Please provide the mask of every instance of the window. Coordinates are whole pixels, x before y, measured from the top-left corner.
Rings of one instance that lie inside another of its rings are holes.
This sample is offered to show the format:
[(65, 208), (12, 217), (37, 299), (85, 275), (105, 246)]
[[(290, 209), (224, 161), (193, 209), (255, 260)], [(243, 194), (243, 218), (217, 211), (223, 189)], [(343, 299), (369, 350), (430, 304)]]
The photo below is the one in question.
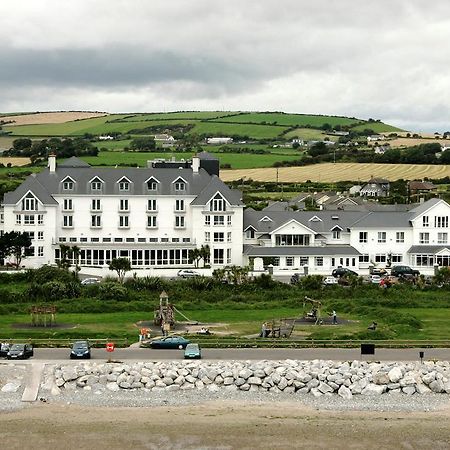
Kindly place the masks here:
[(21, 215), (16, 215), (16, 225), (21, 225)]
[(216, 226), (224, 225), (224, 216), (213, 216), (214, 218), (213, 224)]
[(246, 232), (246, 238), (249, 239), (254, 239), (255, 237), (255, 230), (253, 228), (249, 228)]
[(40, 214), (38, 214), (37, 217), (37, 221), (38, 225), (43, 225), (44, 221), (44, 215)]
[(280, 266), (280, 258), (278, 257), (274, 257), (272, 260), (272, 265), (278, 267)]
[(141, 243), (145, 243), (146, 242), (146, 238), (138, 238), (138, 242)]
[(178, 228), (184, 228), (185, 226), (185, 217), (183, 216), (175, 216), (175, 227)]
[(376, 254), (375, 257), (375, 262), (378, 263), (386, 263), (387, 257), (386, 259), (386, 254)]
[(130, 183), (126, 181), (123, 181), (119, 182), (119, 191), (124, 192), (129, 191), (130, 189)]
[(437, 242), (439, 244), (447, 244), (448, 242), (448, 233), (446, 232), (440, 232), (438, 233)]
[(43, 257), (44, 255), (44, 247), (42, 246), (38, 246), (37, 249), (37, 256), (39, 257)]
[(403, 262), (403, 258), (402, 254), (392, 254), (391, 257), (391, 262), (394, 263), (401, 263)]
[(211, 224), (211, 217), (210, 215), (206, 215), (205, 218), (205, 225), (208, 226)]
[(423, 216), (422, 219), (422, 223), (423, 227), (429, 227), (429, 216)]
[(366, 232), (359, 232), (359, 242), (362, 243), (367, 243), (368, 241), (368, 233)]
[(378, 243), (386, 243), (386, 232), (378, 232)]
[(205, 242), (210, 242), (210, 232), (205, 232)]
[(213, 252), (213, 263), (216, 264), (224, 264), (224, 249), (214, 249)]
[(363, 255), (359, 255), (359, 262), (369, 262), (369, 255), (365, 254)]
[(92, 199), (91, 202), (91, 210), (94, 211), (100, 211), (101, 209), (101, 203), (100, 199)]
[(324, 262), (323, 257), (316, 257), (314, 258), (315, 262), (315, 266), (316, 266), (320, 267), (324, 265)]
[(157, 226), (157, 216), (147, 216), (147, 227), (150, 228), (156, 228)]
[(419, 243), (422, 244), (429, 244), (429, 233), (427, 232), (421, 232), (423, 233), (419, 233)]
[(290, 267), (294, 266), (294, 257), (286, 257), (286, 266)]
[(147, 202), (147, 210), (150, 211), (157, 211), (157, 200), (155, 199), (149, 199)]
[(111, 238), (102, 238), (102, 242), (103, 242), (106, 243), (104, 242), (108, 243), (112, 241)]
[(176, 181), (174, 184), (175, 191), (185, 191), (186, 189), (186, 183), (183, 181)]
[(119, 208), (120, 211), (129, 211), (129, 203), (128, 199), (120, 199)]
[(35, 256), (35, 247), (32, 246), (30, 247), (29, 248), (25, 250), (26, 255), (29, 256)]
[(101, 227), (101, 216), (99, 215), (92, 215), (91, 218), (91, 227), (96, 228)]
[(300, 256), (300, 259), (299, 260), (300, 266), (304, 266), (309, 264), (309, 257), (305, 256)]
[(276, 235), (275, 238), (275, 242), (277, 246), (308, 246), (310, 242), (310, 235)]
[(147, 189), (150, 191), (157, 191), (158, 185), (157, 181), (153, 180), (155, 179), (150, 179), (147, 183)]
[(229, 232), (227, 234), (227, 242), (232, 242), (232, 234), (233, 233)]
[(405, 235), (405, 233), (403, 232), (396, 232), (396, 243), (404, 243)]
[(28, 236), (30, 240), (34, 240), (35, 238), (35, 233), (33, 232), (26, 232), (26, 233)]
[(59, 240), (59, 242), (66, 242), (66, 238), (64, 237), (60, 237)]
[(227, 225), (230, 226), (232, 225), (232, 218), (229, 214), (229, 216), (227, 216)]
[(224, 233), (222, 232), (215, 232), (214, 235), (214, 242), (224, 242)]
[(333, 230), (332, 235), (332, 239), (337, 240), (339, 240), (341, 237), (341, 231), (339, 230)]
[(38, 209), (38, 203), (36, 198), (31, 194), (27, 194), (27, 195), (22, 201), (22, 210), (27, 211), (33, 211)]
[(448, 216), (436, 216), (435, 219), (435, 227), (440, 228), (448, 228)]
[(4, 223), (4, 213), (0, 213), (0, 223)]
[(94, 243), (99, 242), (100, 242), (100, 239), (97, 237), (93, 238), (95, 237), (91, 238), (91, 242), (96, 242)]
[(219, 212), (225, 211), (226, 209), (226, 203), (224, 199), (219, 195), (217, 195), (211, 200), (210, 205), (210, 211)]
[(119, 227), (122, 228), (128, 228), (129, 226), (129, 216), (127, 215), (119, 215)]
[(63, 210), (66, 211), (72, 211), (73, 209), (73, 200), (71, 199), (64, 199), (63, 202)]
[(74, 182), (70, 179), (66, 179), (63, 183), (63, 190), (65, 190), (70, 191), (74, 189)]
[(35, 223), (35, 216), (33, 215), (24, 215), (24, 225), (34, 225)]
[(38, 231), (37, 235), (37, 239), (40, 240), (44, 240), (44, 232), (42, 231)]
[(73, 227), (73, 216), (69, 215), (64, 215), (63, 218), (63, 227)]
[(101, 191), (102, 187), (102, 183), (100, 179), (99, 178), (95, 178), (95, 179), (91, 181), (91, 190), (94, 191)]
[(227, 264), (231, 264), (232, 260), (232, 251), (231, 249), (227, 249)]
[(175, 211), (182, 212), (180, 211), (185, 211), (185, 204), (184, 200), (177, 199), (175, 203)]

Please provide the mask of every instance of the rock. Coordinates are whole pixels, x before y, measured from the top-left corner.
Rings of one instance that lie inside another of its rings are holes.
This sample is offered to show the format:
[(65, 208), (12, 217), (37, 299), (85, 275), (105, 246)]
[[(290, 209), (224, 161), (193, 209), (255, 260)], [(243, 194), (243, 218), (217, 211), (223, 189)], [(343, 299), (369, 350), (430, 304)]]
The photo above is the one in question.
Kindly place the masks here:
[(294, 393), (295, 391), (295, 387), (293, 386), (289, 386), (285, 388), (283, 392), (286, 393)]
[(408, 395), (413, 395), (416, 391), (416, 387), (413, 385), (409, 385), (402, 388), (402, 392)]
[(64, 385), (65, 384), (65, 380), (62, 378), (56, 378), (55, 382), (56, 386), (60, 387)]
[(161, 381), (167, 386), (174, 384), (174, 380), (170, 377), (164, 377)]
[(313, 396), (315, 397), (319, 397), (323, 395), (322, 392), (321, 392), (316, 388), (312, 388), (310, 391)]
[(83, 390), (87, 391), (91, 391), (92, 389), (92, 387), (90, 386), (85, 386), (84, 385)]
[(261, 378), (253, 376), (254, 377), (250, 377), (247, 381), (250, 385), (261, 385), (262, 383), (262, 382)]
[(311, 390), (312, 388), (316, 388), (319, 386), (320, 382), (317, 379), (313, 378), (315, 379), (311, 379), (308, 383), (307, 381), (307, 387)]
[(333, 392), (333, 388), (332, 388), (327, 384), (321, 381), (317, 389), (324, 394), (328, 392)]
[(61, 394), (61, 390), (58, 386), (54, 385), (53, 385), (51, 389), (51, 391), (50, 391), (52, 396), (59, 396)]
[(201, 380), (197, 380), (195, 383), (196, 388), (199, 390), (203, 390), (204, 388), (204, 384)]
[(440, 393), (444, 392), (444, 383), (440, 380), (434, 380), (429, 384), (429, 388), (435, 393)]
[(353, 396), (352, 392), (350, 389), (343, 385), (342, 384), (338, 390), (338, 395), (343, 398), (346, 399), (351, 399)]
[(16, 382), (11, 382), (7, 383), (1, 388), (1, 392), (8, 393), (13, 393), (17, 392), (21, 385), (20, 383)]
[(220, 390), (219, 386), (218, 386), (215, 384), (211, 384), (207, 386), (207, 390), (211, 392), (216, 392)]
[(432, 371), (422, 376), (422, 382), (427, 385), (428, 385), (433, 381), (434, 381), (436, 377), (436, 372), (434, 371)]
[(232, 377), (225, 377), (223, 380), (223, 384), (226, 386), (231, 385), (234, 383), (234, 378)]
[(305, 386), (305, 387), (301, 388), (296, 392), (299, 394), (305, 394), (309, 393), (309, 388)]
[(245, 379), (241, 378), (237, 378), (234, 382), (234, 384), (238, 387), (243, 386), (241, 385), (245, 384)]
[(388, 373), (388, 377), (390, 382), (393, 383), (397, 383), (403, 376), (403, 374), (400, 368), (398, 367), (393, 367)]
[(166, 390), (170, 392), (176, 391), (180, 390), (180, 386), (176, 384), (172, 384), (172, 385), (167, 386)]
[(248, 369), (242, 369), (239, 373), (239, 377), (244, 379), (245, 380), (246, 380), (252, 376), (254, 374)]
[(384, 372), (375, 372), (372, 376), (373, 383), (380, 385), (385, 385), (387, 384), (391, 381), (389, 377), (388, 373)]
[(249, 391), (250, 387), (250, 385), (251, 384), (245, 383), (240, 386), (239, 387), (240, 390), (245, 391)]
[(390, 383), (387, 385), (387, 389), (390, 390), (400, 389), (400, 384), (398, 383)]
[(424, 384), (420, 383), (415, 386), (417, 393), (422, 395), (423, 394), (431, 393), (432, 392), (430, 388)]
[(386, 390), (386, 386), (384, 385), (378, 385), (370, 383), (360, 392), (362, 393), (360, 394), (369, 396), (376, 395), (381, 395)]
[(62, 372), (62, 377), (65, 382), (74, 380), (78, 378), (78, 375), (75, 369), (71, 367), (67, 367), (69, 368), (64, 368)]
[(119, 383), (119, 387), (123, 389), (129, 389), (131, 388), (131, 384), (130, 383), (126, 381), (121, 381), (123, 382)]
[(288, 385), (288, 384), (287, 380), (283, 377), (279, 383), (278, 382), (278, 387), (280, 390), (284, 390)]

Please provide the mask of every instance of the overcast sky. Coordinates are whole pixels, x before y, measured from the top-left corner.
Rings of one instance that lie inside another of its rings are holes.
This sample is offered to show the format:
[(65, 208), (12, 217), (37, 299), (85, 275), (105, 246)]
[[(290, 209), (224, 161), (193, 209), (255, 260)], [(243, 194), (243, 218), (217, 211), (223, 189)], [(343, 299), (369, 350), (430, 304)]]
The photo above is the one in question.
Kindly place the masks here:
[(450, 0), (104, 0), (0, 0), (0, 111), (95, 110), (114, 112), (145, 112), (183, 110), (268, 110), (377, 118), (408, 129), (428, 131), (450, 130)]

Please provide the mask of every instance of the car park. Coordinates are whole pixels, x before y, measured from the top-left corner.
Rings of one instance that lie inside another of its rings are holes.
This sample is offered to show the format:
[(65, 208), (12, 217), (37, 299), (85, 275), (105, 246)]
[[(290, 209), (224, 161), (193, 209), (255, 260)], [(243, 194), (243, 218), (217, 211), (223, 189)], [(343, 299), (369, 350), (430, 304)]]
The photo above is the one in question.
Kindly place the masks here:
[(337, 285), (338, 283), (338, 279), (333, 276), (328, 276), (324, 278), (323, 283), (325, 285)]
[(421, 274), (419, 271), (411, 268), (412, 267), (401, 265), (397, 265), (399, 266), (393, 266), (391, 270), (391, 274), (392, 276), (401, 277), (415, 277)]
[(189, 343), (186, 347), (185, 349), (184, 356), (185, 359), (201, 359), (201, 351), (199, 345), (195, 343)]
[(91, 357), (91, 352), (90, 345), (88, 341), (77, 341), (73, 343), (70, 355), (70, 359), (90, 359)]
[(100, 282), (100, 280), (96, 278), (85, 278), (87, 279), (83, 279), (81, 282), (82, 285), (90, 285), (99, 284)]
[(338, 267), (332, 271), (332, 276), (335, 277), (342, 277), (351, 275), (352, 276), (358, 276), (358, 274), (356, 272), (344, 267)]
[(158, 339), (152, 340), (150, 343), (150, 347), (154, 349), (185, 349), (190, 342), (190, 341), (180, 336), (168, 336)]
[(183, 278), (190, 278), (199, 276), (201, 275), (197, 272), (193, 270), (189, 269), (182, 269), (177, 272), (177, 276)]
[(9, 349), (7, 353), (7, 359), (26, 359), (31, 357), (34, 356), (34, 352), (33, 348), (31, 344), (12, 344)]

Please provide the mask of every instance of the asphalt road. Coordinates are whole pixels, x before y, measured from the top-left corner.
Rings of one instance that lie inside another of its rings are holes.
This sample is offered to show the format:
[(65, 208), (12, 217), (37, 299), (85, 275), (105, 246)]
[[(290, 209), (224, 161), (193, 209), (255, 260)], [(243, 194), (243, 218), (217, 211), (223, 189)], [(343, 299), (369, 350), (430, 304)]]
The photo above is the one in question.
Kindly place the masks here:
[[(311, 348), (307, 349), (271, 349), (267, 348), (251, 349), (221, 349), (207, 348), (202, 350), (202, 357), (206, 360), (283, 360), (287, 359), (306, 360), (322, 359), (329, 360), (365, 360), (388, 361), (419, 361), (419, 351), (424, 351), (424, 360), (434, 359), (450, 361), (450, 348), (419, 349), (386, 349), (380, 348), (375, 350), (375, 355), (361, 355), (360, 348), (348, 349)], [(183, 359), (184, 355), (183, 350), (159, 350), (135, 348), (121, 348), (109, 353), (104, 349), (94, 348), (92, 352), (92, 359), (99, 360), (105, 360), (109, 359), (120, 360), (172, 360)], [(41, 360), (52, 361), (69, 360), (70, 348), (35, 348), (33, 360)]]

